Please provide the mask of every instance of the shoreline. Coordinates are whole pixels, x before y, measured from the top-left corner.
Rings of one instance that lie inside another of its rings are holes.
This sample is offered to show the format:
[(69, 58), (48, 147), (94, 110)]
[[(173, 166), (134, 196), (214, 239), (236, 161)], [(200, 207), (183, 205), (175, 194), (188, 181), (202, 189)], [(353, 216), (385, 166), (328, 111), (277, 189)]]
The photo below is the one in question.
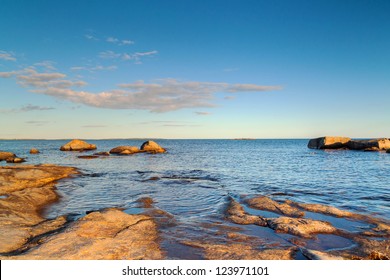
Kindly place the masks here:
[[(0, 225), (2, 229), (0, 237), (0, 259), (166, 259), (170, 257), (161, 245), (167, 243), (160, 231), (162, 227), (169, 225), (173, 231), (176, 225), (175, 217), (161, 209), (155, 207), (153, 199), (148, 197), (139, 201), (139, 214), (128, 214), (119, 209), (111, 208), (90, 212), (78, 220), (72, 221), (65, 216), (60, 216), (50, 220), (44, 219), (40, 214), (40, 210), (59, 199), (54, 186), (58, 180), (79, 175), (77, 168), (43, 164), (34, 166), (28, 165), (0, 167)], [(205, 259), (295, 259), (298, 253), (309, 259), (390, 259), (390, 222), (370, 216), (341, 210), (334, 207), (317, 204), (307, 204), (290, 201), (278, 202), (264, 196), (242, 197), (238, 202), (232, 198), (224, 214), (226, 220), (222, 225), (215, 225), (223, 236), (203, 242), (185, 237), (175, 245), (189, 251), (198, 250)], [(354, 245), (350, 248), (329, 251), (308, 249), (306, 245), (316, 242), (317, 237), (323, 234), (349, 240)], [(284, 244), (262, 243), (253, 234), (260, 236), (264, 228), (272, 230), (274, 235), (285, 234), (292, 237), (287, 239)], [(356, 221), (366, 225), (363, 232), (351, 232), (332, 225), (333, 217), (347, 224)], [(259, 241), (263, 250), (255, 246)], [(212, 225), (204, 225), (206, 229)]]

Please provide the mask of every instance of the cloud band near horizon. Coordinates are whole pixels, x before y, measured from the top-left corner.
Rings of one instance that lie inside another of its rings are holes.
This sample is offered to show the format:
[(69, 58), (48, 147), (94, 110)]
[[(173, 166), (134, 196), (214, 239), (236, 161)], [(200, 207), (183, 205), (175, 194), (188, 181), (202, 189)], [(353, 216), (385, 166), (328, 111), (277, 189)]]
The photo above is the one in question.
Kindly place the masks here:
[(174, 79), (161, 79), (157, 80), (153, 83), (146, 83), (142, 81), (117, 85), (117, 89), (95, 93), (74, 89), (88, 85), (83, 81), (74, 81), (68, 78), (65, 74), (57, 72), (38, 72), (33, 66), (20, 71), (6, 72), (0, 72), (0, 78), (7, 78), (15, 77), (18, 84), (29, 89), (31, 92), (50, 96), (75, 103), (97, 108), (120, 109), (132, 109), (145, 110), (160, 113), (191, 108), (203, 108), (216, 106), (213, 101), (215, 94), (220, 93), (259, 92), (281, 90), (282, 86), (268, 86), (253, 84), (235, 84), (211, 82), (189, 81), (182, 81)]

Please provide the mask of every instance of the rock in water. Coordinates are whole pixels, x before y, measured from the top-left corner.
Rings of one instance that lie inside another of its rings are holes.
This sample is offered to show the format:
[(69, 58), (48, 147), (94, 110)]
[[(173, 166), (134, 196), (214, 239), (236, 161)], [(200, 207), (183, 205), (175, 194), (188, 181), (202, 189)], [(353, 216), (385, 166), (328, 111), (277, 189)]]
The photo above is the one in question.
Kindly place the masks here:
[(387, 149), (386, 153), (390, 153), (390, 149)]
[(351, 140), (347, 145), (348, 148), (352, 150), (363, 150), (370, 151), (385, 150), (390, 149), (390, 140), (387, 138), (379, 138), (381, 139), (361, 140)]
[(40, 152), (38, 149), (34, 148), (33, 147), (30, 151), (30, 154), (39, 154)]
[(0, 161), (6, 160), (10, 158), (14, 158), (17, 156), (13, 153), (9, 152), (0, 151)]
[(348, 144), (351, 140), (351, 139), (347, 137), (340, 137), (324, 136), (326, 137), (314, 138), (316, 139), (311, 139), (308, 144), (308, 148), (315, 149), (336, 149), (347, 148), (347, 142)]
[(20, 158), (16, 157), (14, 158), (9, 158), (5, 161), (8, 163), (20, 163), (25, 162), (25, 159), (24, 158)]
[(90, 144), (84, 141), (80, 140), (72, 140), (66, 144), (62, 146), (61, 146), (60, 150), (63, 151), (75, 151), (90, 150), (94, 150), (96, 149), (96, 145)]
[(137, 148), (139, 147), (129, 146), (119, 146), (110, 150), (110, 154), (121, 154), (125, 155), (126, 154), (131, 154), (138, 153), (141, 151)]
[(157, 142), (151, 141), (145, 141), (141, 146), (140, 150), (143, 151), (151, 153), (162, 153), (166, 152), (166, 149), (163, 148), (156, 143)]

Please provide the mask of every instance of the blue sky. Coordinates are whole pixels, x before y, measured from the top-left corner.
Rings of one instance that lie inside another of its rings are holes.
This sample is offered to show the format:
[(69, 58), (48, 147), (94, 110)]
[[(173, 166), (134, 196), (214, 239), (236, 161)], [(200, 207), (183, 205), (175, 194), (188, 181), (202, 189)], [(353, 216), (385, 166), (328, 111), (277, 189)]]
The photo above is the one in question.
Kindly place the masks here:
[(0, 138), (130, 138), (134, 137), (157, 138), (306, 138), (327, 135), (343, 135), (353, 137), (390, 137), (390, 1), (277, 1), (248, 0), (202, 1), (23, 1), (0, 0)]

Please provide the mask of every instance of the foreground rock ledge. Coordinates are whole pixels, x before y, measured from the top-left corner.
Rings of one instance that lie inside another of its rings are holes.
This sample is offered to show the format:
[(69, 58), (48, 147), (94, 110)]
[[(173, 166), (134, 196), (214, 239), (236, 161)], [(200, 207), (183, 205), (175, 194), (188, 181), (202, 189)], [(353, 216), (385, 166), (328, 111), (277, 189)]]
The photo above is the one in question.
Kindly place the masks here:
[(4, 197), (0, 201), (0, 253), (7, 253), (16, 250), (25, 245), (27, 241), (37, 236), (57, 229), (63, 225), (66, 221), (65, 217), (60, 217), (54, 220), (46, 221), (39, 213), (42, 208), (58, 199), (58, 197), (54, 190), (55, 185), (54, 182), (60, 179), (65, 178), (77, 173), (77, 169), (70, 167), (64, 167), (52, 165), (40, 165), (36, 166), (30, 165), (17, 167), (0, 167), (0, 195)]
[(111, 260), (140, 260), (145, 259), (150, 260), (163, 258), (158, 242), (157, 226), (151, 217), (143, 215), (130, 215), (116, 209), (108, 209), (101, 212), (92, 212), (72, 225), (63, 232), (49, 237), (40, 245), (21, 255), (11, 257), (8, 259), (59, 259), (63, 260), (78, 259), (87, 260), (85, 259), (98, 260), (104, 259)]
[(311, 139), (308, 144), (308, 148), (315, 149), (345, 149), (354, 150), (375, 151), (386, 150), (390, 149), (390, 138), (383, 138), (363, 140), (353, 140), (347, 137), (330, 136), (318, 137), (320, 138)]

